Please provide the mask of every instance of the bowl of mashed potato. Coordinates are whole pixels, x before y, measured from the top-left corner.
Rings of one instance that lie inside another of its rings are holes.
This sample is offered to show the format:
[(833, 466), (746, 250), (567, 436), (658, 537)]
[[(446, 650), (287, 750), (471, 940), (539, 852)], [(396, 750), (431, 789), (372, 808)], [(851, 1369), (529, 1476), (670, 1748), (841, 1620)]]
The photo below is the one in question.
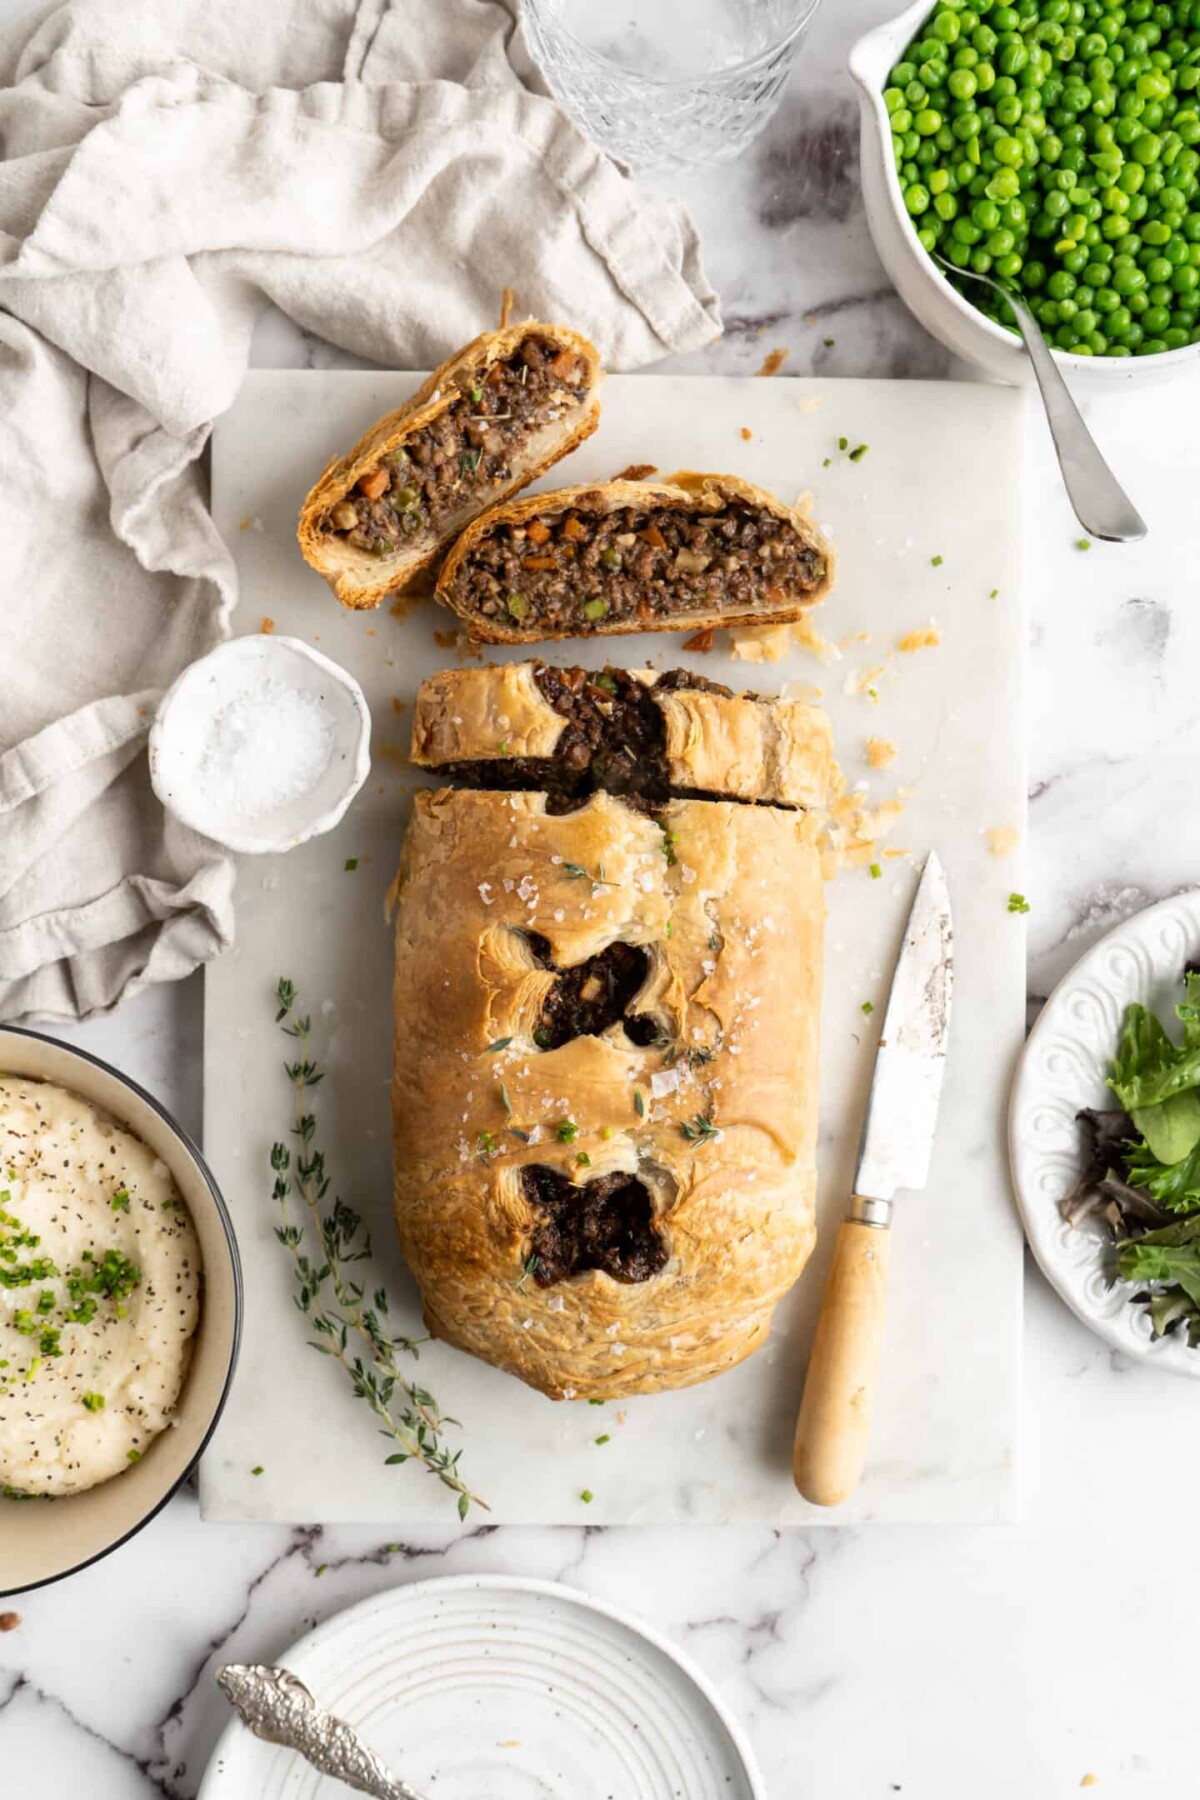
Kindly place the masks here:
[(155, 1515), (186, 1478), (216, 1426), (231, 1382), (240, 1333), (241, 1280), (235, 1239), (224, 1202), (197, 1148), (152, 1098), (120, 1072), (90, 1056), (29, 1030), (0, 1029), (0, 1595), (60, 1578), (116, 1548)]

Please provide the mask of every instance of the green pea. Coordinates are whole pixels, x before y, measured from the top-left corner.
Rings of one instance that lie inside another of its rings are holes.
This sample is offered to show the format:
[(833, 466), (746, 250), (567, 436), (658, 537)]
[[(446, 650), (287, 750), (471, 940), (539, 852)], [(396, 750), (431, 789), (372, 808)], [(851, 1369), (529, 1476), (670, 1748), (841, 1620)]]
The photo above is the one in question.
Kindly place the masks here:
[(978, 86), (975, 75), (969, 68), (957, 68), (950, 73), (947, 85), (952, 96), (959, 100), (969, 100), (976, 94)]
[(916, 217), (924, 213), (929, 207), (931, 198), (927, 188), (919, 182), (914, 182), (905, 190), (904, 199), (906, 208), (910, 215)]

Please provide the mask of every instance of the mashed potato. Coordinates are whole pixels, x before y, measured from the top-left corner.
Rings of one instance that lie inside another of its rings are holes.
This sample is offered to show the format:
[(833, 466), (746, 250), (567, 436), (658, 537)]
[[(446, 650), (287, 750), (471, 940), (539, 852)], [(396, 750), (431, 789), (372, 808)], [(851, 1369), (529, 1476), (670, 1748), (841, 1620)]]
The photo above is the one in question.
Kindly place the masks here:
[(199, 1314), (201, 1259), (194, 1228), (169, 1170), (139, 1138), (60, 1086), (0, 1075), (0, 1488), (23, 1494), (64, 1495), (88, 1488), (126, 1469), (167, 1425), (185, 1377)]

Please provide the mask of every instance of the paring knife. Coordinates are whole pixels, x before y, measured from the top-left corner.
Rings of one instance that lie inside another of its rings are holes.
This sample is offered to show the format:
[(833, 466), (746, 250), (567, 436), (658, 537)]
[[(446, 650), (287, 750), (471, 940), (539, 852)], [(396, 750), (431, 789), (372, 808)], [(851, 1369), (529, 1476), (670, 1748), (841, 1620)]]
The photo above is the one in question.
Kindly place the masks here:
[(819, 1317), (796, 1430), (793, 1461), (794, 1483), (805, 1498), (821, 1506), (836, 1506), (855, 1490), (864, 1466), (884, 1327), (893, 1198), (899, 1189), (921, 1189), (926, 1185), (944, 1074), (953, 980), (953, 928), (947, 884), (939, 858), (931, 851), (922, 872), (899, 953), (878, 1048), (853, 1193), (839, 1233)]

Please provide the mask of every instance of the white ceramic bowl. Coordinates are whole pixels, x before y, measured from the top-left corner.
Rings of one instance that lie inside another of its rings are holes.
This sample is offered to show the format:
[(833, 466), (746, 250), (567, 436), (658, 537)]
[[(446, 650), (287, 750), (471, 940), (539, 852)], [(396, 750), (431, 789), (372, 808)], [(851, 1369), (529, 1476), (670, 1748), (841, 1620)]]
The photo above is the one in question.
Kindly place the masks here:
[(199, 1240), (203, 1265), (201, 1316), (190, 1365), (171, 1425), (152, 1442), (139, 1462), (113, 1478), (81, 1493), (49, 1499), (0, 1499), (0, 1595), (13, 1594), (54, 1581), (99, 1559), (131, 1537), (154, 1517), (186, 1479), (216, 1427), (232, 1380), (240, 1337), (242, 1294), (240, 1263), (230, 1219), (211, 1174), (196, 1147), (150, 1095), (112, 1067), (87, 1054), (30, 1030), (0, 1027), (0, 1071), (62, 1085), (128, 1127), (166, 1163), (189, 1210)]
[[(370, 714), (360, 686), (344, 669), (299, 639), (260, 633), (231, 639), (184, 670), (160, 702), (148, 742), (151, 782), (160, 800), (182, 823), (235, 851), (252, 854), (286, 851), (336, 826), (369, 773)], [(239, 808), (234, 794), (219, 795), (201, 767), (213, 722), (227, 706), (262, 680), (283, 686), (316, 702), (328, 727), (330, 756), (319, 778), (302, 792), (264, 811)]]
[[(924, 249), (903, 202), (891, 141), (890, 123), (882, 96), (889, 72), (935, 7), (934, 0), (916, 0), (897, 17), (866, 34), (852, 48), (848, 66), (860, 90), (861, 136), (861, 176), (868, 225), (879, 257), (898, 292), (925, 328), (954, 353), (980, 366), (996, 378), (1014, 384), (1032, 383), (1033, 373), (1019, 338), (964, 300)], [(1195, 345), (1142, 357), (1085, 357), (1054, 350), (1055, 359), (1068, 379), (1093, 384), (1094, 391), (1130, 385), (1143, 386), (1174, 378), (1180, 372), (1200, 367), (1200, 346)]]

